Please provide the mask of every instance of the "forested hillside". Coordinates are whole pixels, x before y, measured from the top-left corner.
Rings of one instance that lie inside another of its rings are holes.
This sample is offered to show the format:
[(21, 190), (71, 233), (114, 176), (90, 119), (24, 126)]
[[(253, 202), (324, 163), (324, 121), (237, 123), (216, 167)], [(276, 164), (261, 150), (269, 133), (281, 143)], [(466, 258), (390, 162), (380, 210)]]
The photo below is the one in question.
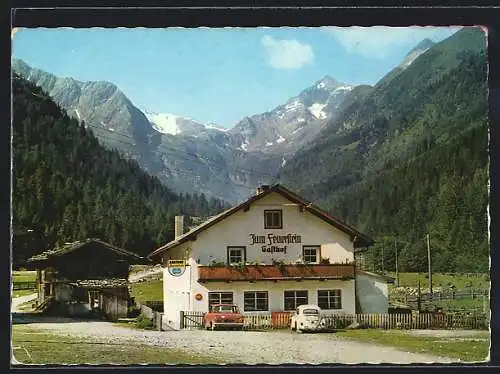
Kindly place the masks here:
[(103, 148), (90, 130), (71, 117), (39, 88), (15, 74), (13, 81), (13, 224), (17, 233), (24, 234), (28, 229), (44, 235), (46, 239), (38, 239), (27, 248), (24, 235), (15, 236), (13, 252), (15, 264), (27, 255), (26, 251), (40, 251), (56, 244), (91, 237), (95, 237), (143, 255), (150, 253), (156, 247), (173, 239), (174, 216), (178, 214), (201, 216), (213, 215), (227, 207), (222, 201), (200, 195), (176, 194), (159, 182), (158, 178), (149, 176), (133, 161), (124, 160), (117, 152)]
[(377, 267), (381, 269), (383, 247), (385, 270), (394, 269), (394, 239), (399, 240), (401, 270), (424, 270), (427, 264), (426, 233), (430, 233), (433, 257), (433, 269), (441, 271), (487, 271), (489, 251), (487, 229), (488, 177), (488, 98), (486, 41), (484, 33), (479, 29), (464, 29), (426, 51), (407, 67), (395, 69), (363, 96), (352, 99), (335, 121), (331, 122), (311, 145), (296, 154), (280, 175), (281, 181), (376, 239), (378, 244), (369, 252)]

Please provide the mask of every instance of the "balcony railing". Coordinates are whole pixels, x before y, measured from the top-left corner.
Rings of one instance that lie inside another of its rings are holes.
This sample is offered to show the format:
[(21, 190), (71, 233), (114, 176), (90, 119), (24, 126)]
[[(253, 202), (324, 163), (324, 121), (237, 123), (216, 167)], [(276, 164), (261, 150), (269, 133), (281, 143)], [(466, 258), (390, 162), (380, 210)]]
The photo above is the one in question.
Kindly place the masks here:
[(257, 265), (235, 266), (211, 266), (199, 265), (199, 282), (222, 281), (269, 281), (292, 280), (320, 280), (335, 279), (346, 280), (355, 278), (355, 268), (354, 264), (317, 264), (319, 265), (303, 264), (287, 265), (276, 264), (274, 265)]

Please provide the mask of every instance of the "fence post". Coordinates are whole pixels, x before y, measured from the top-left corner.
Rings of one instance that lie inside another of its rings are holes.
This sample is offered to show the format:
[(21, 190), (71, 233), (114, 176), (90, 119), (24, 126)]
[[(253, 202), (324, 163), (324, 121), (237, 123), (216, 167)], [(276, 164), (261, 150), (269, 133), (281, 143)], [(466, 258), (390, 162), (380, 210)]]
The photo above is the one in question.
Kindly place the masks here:
[(183, 329), (184, 327), (184, 311), (180, 311), (180, 329)]

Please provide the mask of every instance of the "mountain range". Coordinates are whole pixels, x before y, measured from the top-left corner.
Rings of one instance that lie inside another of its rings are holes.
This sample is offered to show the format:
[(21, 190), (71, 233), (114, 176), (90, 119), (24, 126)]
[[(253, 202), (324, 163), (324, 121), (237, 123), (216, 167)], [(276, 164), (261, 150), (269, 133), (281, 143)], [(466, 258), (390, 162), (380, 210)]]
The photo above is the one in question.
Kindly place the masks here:
[(300, 149), (279, 172), (280, 182), (334, 213), (361, 230), (379, 238), (378, 244), (370, 253), (373, 261), (379, 264), (385, 256), (386, 269), (394, 267), (394, 250), (384, 252), (384, 246), (394, 247), (399, 240), (402, 249), (400, 269), (425, 270), (427, 265), (425, 239), (428, 233), (436, 250), (433, 261), (434, 268), (449, 271), (487, 271), (489, 254), (487, 221), (488, 187), (488, 84), (485, 34), (478, 28), (464, 28), (441, 42), (434, 45), (426, 41), (419, 44), (402, 63), (391, 71), (373, 87), (359, 86), (352, 90), (352, 96), (346, 99), (340, 112), (326, 124), (312, 143)]
[(106, 147), (118, 149), (122, 154), (137, 161), (149, 173), (158, 177), (177, 192), (197, 192), (235, 203), (253, 193), (256, 185), (270, 182), (291, 155), (314, 137), (329, 120), (336, 115), (337, 110), (354, 86), (339, 82), (328, 76), (323, 78), (271, 111), (246, 117), (229, 130), (212, 123), (202, 124), (190, 118), (185, 118), (169, 113), (157, 113), (136, 107), (114, 84), (107, 82), (83, 82), (70, 78), (60, 77), (29, 66), (22, 60), (14, 59), (12, 65), (13, 70), (39, 86), (73, 117), (84, 122)]

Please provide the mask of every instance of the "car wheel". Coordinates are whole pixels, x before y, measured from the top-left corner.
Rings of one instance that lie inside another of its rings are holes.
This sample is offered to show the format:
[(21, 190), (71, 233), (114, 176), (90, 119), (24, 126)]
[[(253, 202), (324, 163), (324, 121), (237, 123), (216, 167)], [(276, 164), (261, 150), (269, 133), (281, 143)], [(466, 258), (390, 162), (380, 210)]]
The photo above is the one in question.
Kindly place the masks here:
[(294, 331), (296, 330), (296, 324), (292, 324), (291, 326), (291, 330)]

